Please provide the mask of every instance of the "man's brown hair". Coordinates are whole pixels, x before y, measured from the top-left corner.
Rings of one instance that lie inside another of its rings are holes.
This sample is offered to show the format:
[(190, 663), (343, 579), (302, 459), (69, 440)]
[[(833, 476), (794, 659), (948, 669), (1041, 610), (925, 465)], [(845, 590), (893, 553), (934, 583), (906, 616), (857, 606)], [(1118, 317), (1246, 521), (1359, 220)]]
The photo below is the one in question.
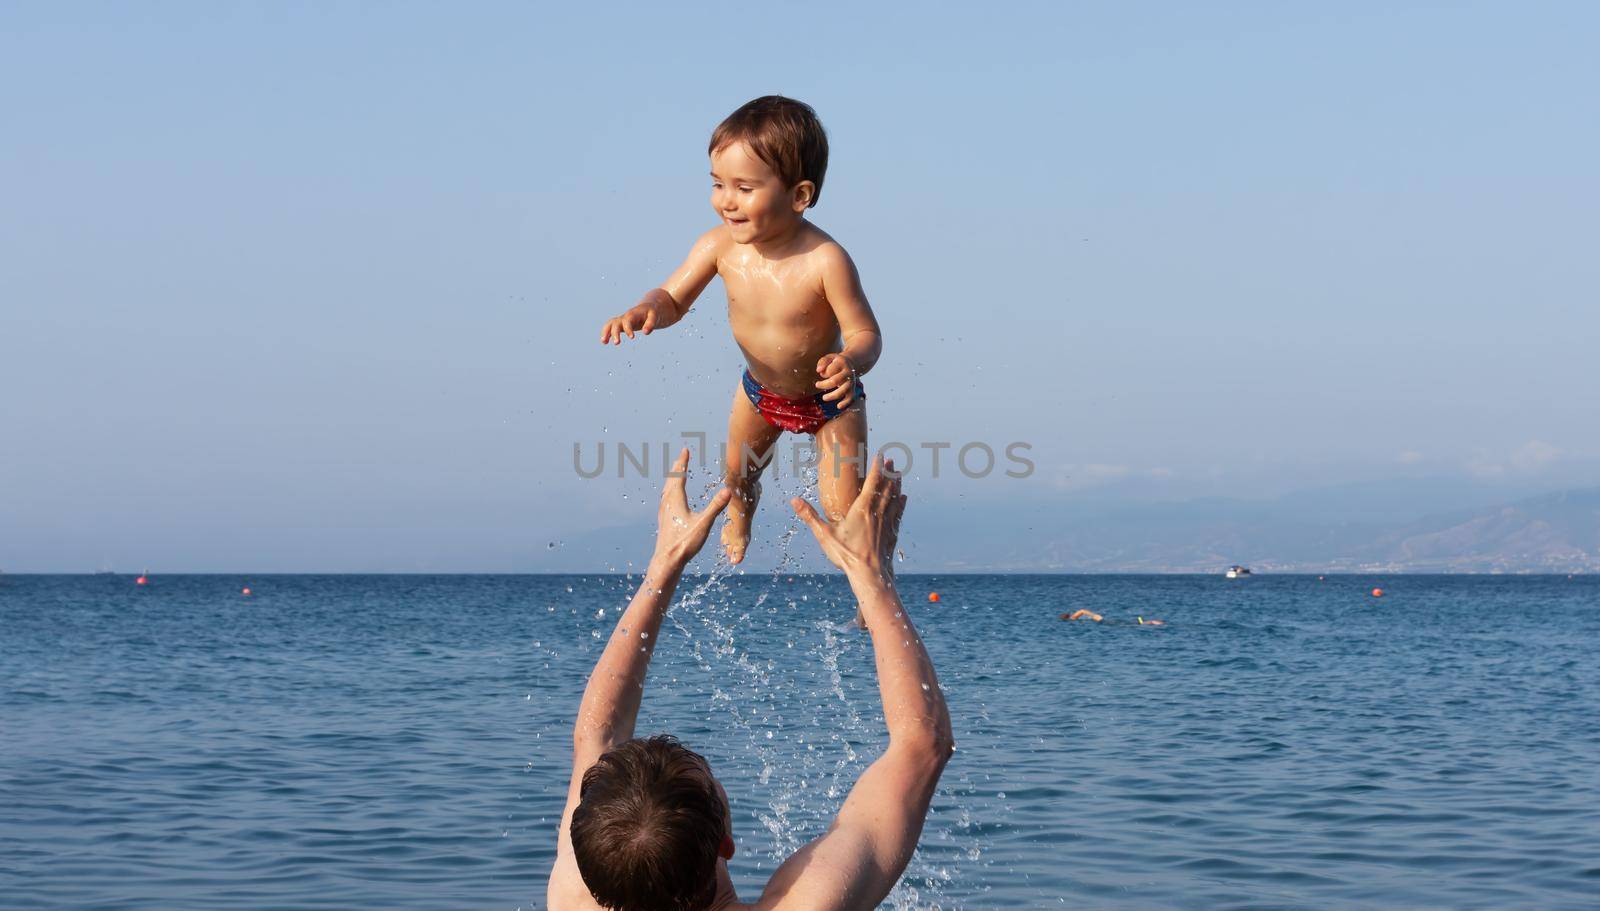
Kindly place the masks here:
[(617, 911), (700, 911), (711, 904), (717, 887), (716, 860), (727, 829), (726, 807), (703, 758), (666, 734), (644, 739), (629, 740), (602, 755), (584, 774), (580, 786), (580, 802), (573, 815), (570, 831), (574, 855), (584, 882), (599, 905)]
[(815, 186), (807, 207), (814, 206), (819, 199), (828, 161), (828, 142), (826, 134), (814, 110), (805, 103), (782, 96), (768, 95), (748, 102), (729, 115), (713, 132), (708, 149), (708, 155), (736, 142), (745, 142), (756, 156), (771, 167), (790, 189), (802, 181), (810, 180)]

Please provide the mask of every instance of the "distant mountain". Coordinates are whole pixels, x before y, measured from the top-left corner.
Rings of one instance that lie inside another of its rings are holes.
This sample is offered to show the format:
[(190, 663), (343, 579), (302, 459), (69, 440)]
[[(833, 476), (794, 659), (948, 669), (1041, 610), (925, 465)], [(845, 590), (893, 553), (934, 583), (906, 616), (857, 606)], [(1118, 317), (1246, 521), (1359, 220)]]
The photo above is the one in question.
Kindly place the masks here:
[(1461, 509), (1410, 519), (1395, 518), (1393, 507), (1362, 508), (1359, 498), (1297, 493), (1273, 500), (1200, 499), (1078, 511), (1063, 503), (1042, 503), (977, 535), (971, 533), (987, 510), (970, 508), (953, 512), (937, 509), (916, 528), (921, 561), (946, 569), (1066, 572), (1215, 572), (1235, 561), (1265, 571), (1514, 572), (1600, 572), (1600, 487), (1542, 495), (1510, 503)]
[[(1600, 572), (1600, 488), (1578, 489), (1485, 506), (1481, 492), (1448, 497), (1443, 486), (1411, 502), (1424, 508), (1404, 515), (1404, 487), (1386, 484), (1301, 491), (1272, 499), (1211, 498), (1150, 502), (1075, 499), (1066, 495), (1019, 500), (918, 502), (908, 512), (901, 547), (908, 555), (903, 567), (912, 572), (1219, 572), (1232, 562), (1269, 572)], [(573, 536), (544, 553), (534, 571), (636, 571), (648, 555), (648, 529), (642, 526), (599, 529)], [(792, 521), (775, 509), (758, 517), (750, 559), (741, 568), (747, 572), (827, 570), (804, 531), (783, 544), (780, 523)], [(1461, 507), (1434, 512), (1426, 509), (1453, 502)]]
[(1354, 565), (1394, 567), (1417, 571), (1460, 572), (1571, 572), (1600, 570), (1600, 488), (1561, 492), (1475, 512), (1426, 518), (1403, 526), (1379, 537), (1371, 546), (1350, 555)]

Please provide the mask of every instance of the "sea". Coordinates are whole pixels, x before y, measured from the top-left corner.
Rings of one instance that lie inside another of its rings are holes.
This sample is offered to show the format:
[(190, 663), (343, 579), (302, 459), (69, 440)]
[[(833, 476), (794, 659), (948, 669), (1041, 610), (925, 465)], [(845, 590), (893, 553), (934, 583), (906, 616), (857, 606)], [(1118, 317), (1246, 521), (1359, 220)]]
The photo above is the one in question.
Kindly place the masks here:
[[(907, 873), (883, 907), (899, 909), (1112, 908), (1600, 908), (1600, 578), (1581, 576), (1185, 576), (901, 574), (899, 588), (937, 666), (958, 741)], [(530, 909), (542, 907), (570, 767), (571, 723), (588, 672), (638, 576), (156, 575), (140, 586), (131, 575), (0, 576), (0, 908), (31, 909)], [(731, 797), (738, 850), (730, 871), (747, 902), (786, 855), (823, 832), (860, 772), (886, 744), (868, 637), (849, 624), (855, 610), (840, 577), (721, 569), (685, 579), (660, 637), (637, 733), (670, 732), (707, 757)], [(1058, 619), (1080, 607), (1102, 615), (1102, 623)]]

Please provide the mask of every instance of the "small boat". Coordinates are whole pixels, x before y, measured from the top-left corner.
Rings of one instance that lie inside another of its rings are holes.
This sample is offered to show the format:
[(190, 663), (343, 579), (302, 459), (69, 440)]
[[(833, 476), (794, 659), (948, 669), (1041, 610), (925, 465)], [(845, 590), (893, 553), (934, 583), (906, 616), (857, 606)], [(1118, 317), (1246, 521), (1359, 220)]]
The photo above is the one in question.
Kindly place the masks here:
[(1225, 572), (1225, 578), (1232, 579), (1246, 577), (1252, 574), (1250, 569), (1241, 565), (1236, 564), (1229, 567)]

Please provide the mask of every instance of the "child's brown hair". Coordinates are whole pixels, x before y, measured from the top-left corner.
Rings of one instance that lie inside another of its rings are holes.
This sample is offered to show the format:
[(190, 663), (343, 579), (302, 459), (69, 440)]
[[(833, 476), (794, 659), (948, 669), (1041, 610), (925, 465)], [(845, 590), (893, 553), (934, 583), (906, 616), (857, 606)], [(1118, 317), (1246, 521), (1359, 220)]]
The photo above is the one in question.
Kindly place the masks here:
[(809, 180), (815, 186), (807, 207), (814, 206), (819, 198), (827, 166), (828, 146), (827, 136), (814, 110), (805, 103), (782, 96), (768, 95), (747, 102), (727, 117), (713, 132), (708, 149), (709, 155), (735, 142), (745, 142), (756, 156), (773, 169), (789, 188)]

